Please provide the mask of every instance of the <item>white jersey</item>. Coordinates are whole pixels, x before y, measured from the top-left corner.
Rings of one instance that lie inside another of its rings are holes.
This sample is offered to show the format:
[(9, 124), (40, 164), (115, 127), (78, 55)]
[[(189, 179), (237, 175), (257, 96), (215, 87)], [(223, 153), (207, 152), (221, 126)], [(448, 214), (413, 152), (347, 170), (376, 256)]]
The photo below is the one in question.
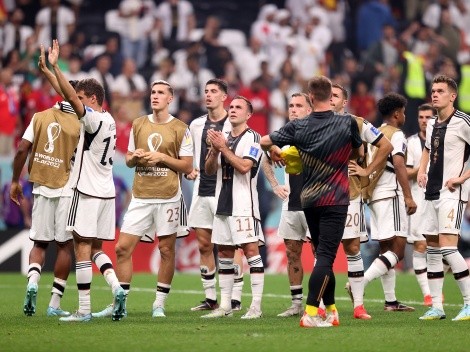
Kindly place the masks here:
[(99, 112), (85, 105), (85, 115), (80, 119), (81, 127), (79, 144), (77, 150), (76, 164), (74, 170), (73, 176), (75, 183), (75, 188), (81, 193), (93, 197), (106, 199), (109, 198), (115, 198), (115, 191), (112, 170), (116, 144), (116, 126), (113, 118), (107, 111)]
[(435, 119), (430, 120), (427, 126), (426, 139), (425, 147), (429, 150), (429, 161), (428, 180), (425, 193), (425, 199), (430, 200), (444, 199), (445, 198), (467, 201), (469, 184), (468, 179), (462, 186), (457, 186), (455, 192), (450, 192), (445, 185), (446, 181), (452, 178), (461, 176), (465, 170), (466, 165), (470, 154), (470, 116), (458, 110), (454, 110), (454, 113), (445, 121), (440, 123)]
[[(393, 134), (390, 141), (393, 147), (392, 152), (388, 155), (385, 169), (379, 180), (378, 180), (370, 201), (372, 201), (393, 197), (398, 195), (402, 196), (402, 190), (397, 180), (393, 163), (393, 156), (398, 155), (405, 157), (407, 146), (407, 141), (403, 132), (400, 130)], [(369, 159), (372, 156), (374, 147), (369, 145)], [(369, 160), (370, 163), (373, 160)]]
[(189, 128), (191, 133), (194, 149), (194, 166), (200, 170), (195, 181), (193, 195), (204, 196), (214, 196), (219, 192), (216, 189), (217, 179), (217, 175), (207, 175), (205, 172), (205, 162), (207, 155), (207, 153), (210, 148), (207, 143), (207, 130), (212, 129), (228, 133), (231, 129), (231, 125), (227, 116), (222, 120), (217, 122), (213, 122), (208, 119), (208, 115), (204, 115), (192, 121)]
[[(414, 169), (419, 168), (423, 149), (425, 141), (420, 138), (419, 134), (414, 134), (407, 139), (407, 158), (406, 167)], [(424, 198), (424, 189), (418, 186), (417, 180), (411, 180), (410, 182), (411, 190), (413, 198), (419, 207), (422, 202)]]
[(222, 167), (218, 169), (217, 176), (217, 183), (221, 185), (216, 214), (228, 216), (249, 216), (254, 218), (260, 220), (258, 193), (257, 190), (257, 182), (260, 162), (263, 154), (259, 145), (260, 139), (260, 135), (256, 132), (248, 128), (240, 135), (236, 137), (232, 137), (230, 133), (225, 134), (229, 148), (239, 157), (245, 159), (249, 159), (253, 161), (253, 166), (251, 170), (245, 174), (240, 173), (222, 157), (221, 162)]

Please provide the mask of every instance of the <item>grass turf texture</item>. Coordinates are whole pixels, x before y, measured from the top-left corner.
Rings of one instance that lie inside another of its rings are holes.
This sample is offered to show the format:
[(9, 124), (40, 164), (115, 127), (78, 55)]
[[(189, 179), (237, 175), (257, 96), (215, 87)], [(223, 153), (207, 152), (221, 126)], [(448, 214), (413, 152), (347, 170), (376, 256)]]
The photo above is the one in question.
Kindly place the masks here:
[[(49, 274), (42, 275), (39, 285), (36, 315), (27, 318), (22, 311), (26, 287), (25, 277), (18, 274), (0, 274), (0, 351), (87, 351), (91, 352), (106, 351), (319, 351), (404, 351), (408, 352), (419, 351), (470, 351), (470, 339), (467, 335), (470, 327), (470, 321), (452, 322), (462, 306), (462, 299), (452, 275), (446, 275), (444, 288), (447, 319), (439, 321), (419, 321), (418, 317), (426, 311), (416, 279), (413, 274), (397, 274), (397, 293), (398, 299), (416, 307), (416, 312), (383, 312), (383, 295), (380, 280), (375, 280), (366, 288), (365, 305), (373, 320), (366, 321), (354, 320), (352, 316), (352, 305), (343, 287), (347, 279), (346, 275), (337, 275), (336, 303), (340, 314), (340, 326), (324, 329), (303, 329), (299, 327), (299, 317), (282, 318), (275, 316), (290, 306), (290, 299), (287, 275), (266, 275), (261, 319), (249, 321), (239, 319), (251, 302), (249, 275), (245, 275), (245, 280), (242, 311), (233, 313), (235, 317), (209, 320), (199, 318), (205, 312), (191, 312), (190, 308), (204, 298), (199, 275), (189, 274), (176, 274), (166, 306), (166, 319), (151, 319), (151, 308), (155, 295), (155, 276), (144, 274), (134, 275), (127, 307), (129, 316), (118, 323), (107, 319), (95, 319), (87, 323), (62, 323), (55, 317), (46, 317), (46, 311), (50, 296), (50, 287), (53, 277)], [(98, 311), (113, 301), (110, 291), (101, 275), (94, 275), (92, 286), (92, 309)], [(77, 308), (78, 296), (75, 284), (75, 278), (71, 276), (62, 303), (62, 309), (73, 311)], [(308, 276), (304, 280), (304, 291), (306, 296)]]

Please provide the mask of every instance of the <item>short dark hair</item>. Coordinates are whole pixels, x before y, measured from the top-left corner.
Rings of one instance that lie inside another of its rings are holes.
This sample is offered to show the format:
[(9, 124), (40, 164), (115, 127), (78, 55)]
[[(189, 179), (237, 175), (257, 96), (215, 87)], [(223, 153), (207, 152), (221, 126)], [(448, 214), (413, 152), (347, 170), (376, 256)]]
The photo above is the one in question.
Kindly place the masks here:
[(239, 95), (237, 96), (235, 96), (232, 100), (232, 101), (236, 99), (240, 99), (245, 101), (248, 107), (249, 112), (252, 114), (253, 112), (253, 108), (252, 104), (246, 97)]
[(102, 106), (104, 99), (105, 94), (103, 86), (95, 79), (93, 78), (87, 78), (81, 80), (76, 84), (75, 89), (76, 92), (83, 91), (85, 96), (89, 98), (93, 95), (95, 95), (97, 102), (99, 106)]
[(456, 82), (451, 78), (445, 75), (438, 75), (433, 78), (432, 84), (439, 83), (445, 83), (450, 89), (452, 91), (455, 93), (459, 92), (458, 91), (458, 88)]
[(343, 97), (346, 101), (348, 98), (348, 91), (341, 85), (337, 83), (332, 84), (332, 87), (337, 88), (341, 90), (343, 95)]
[(155, 80), (157, 81), (153, 81), (151, 85), (151, 89), (156, 85), (158, 84), (165, 85), (168, 87), (169, 91), (172, 96), (174, 95), (174, 91), (173, 88), (167, 81), (163, 80)]
[(384, 118), (388, 118), (397, 110), (407, 106), (407, 101), (405, 97), (399, 94), (394, 93), (387, 94), (381, 99), (377, 103), (379, 111)]
[(332, 92), (331, 91), (332, 86), (331, 82), (327, 77), (323, 76), (317, 76), (313, 78), (308, 82), (308, 92), (312, 95), (314, 99), (323, 102), (328, 101), (331, 97)]
[(294, 93), (290, 96), (293, 97), (304, 97), (306, 101), (310, 108), (313, 108), (312, 103), (308, 95), (304, 93), (300, 92), (298, 93)]
[(227, 83), (223, 80), (221, 79), (216, 78), (212, 79), (211, 78), (208, 82), (207, 80), (206, 86), (210, 84), (213, 84), (218, 86), (220, 90), (222, 90), (226, 95), (228, 92), (228, 87)]
[(431, 104), (425, 103), (426, 104), (422, 104), (418, 107), (418, 111), (427, 111), (431, 110), (434, 116), (436, 113), (436, 112), (434, 108), (433, 108)]

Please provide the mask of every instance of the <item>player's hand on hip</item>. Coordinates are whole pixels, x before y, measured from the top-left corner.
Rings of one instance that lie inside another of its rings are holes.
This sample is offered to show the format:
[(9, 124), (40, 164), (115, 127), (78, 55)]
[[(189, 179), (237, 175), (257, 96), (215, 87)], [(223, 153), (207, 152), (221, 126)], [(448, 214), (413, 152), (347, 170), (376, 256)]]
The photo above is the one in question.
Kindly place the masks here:
[(417, 206), (415, 202), (412, 198), (404, 198), (405, 204), (407, 215), (411, 215), (415, 213), (417, 209)]
[(369, 176), (366, 171), (365, 169), (358, 165), (356, 161), (350, 161), (348, 165), (348, 172), (349, 176), (356, 176), (365, 177)]
[(462, 177), (453, 177), (455, 178), (451, 178), (445, 182), (445, 186), (449, 189), (450, 192), (453, 192), (457, 190), (458, 186), (462, 185), (466, 180), (466, 178)]

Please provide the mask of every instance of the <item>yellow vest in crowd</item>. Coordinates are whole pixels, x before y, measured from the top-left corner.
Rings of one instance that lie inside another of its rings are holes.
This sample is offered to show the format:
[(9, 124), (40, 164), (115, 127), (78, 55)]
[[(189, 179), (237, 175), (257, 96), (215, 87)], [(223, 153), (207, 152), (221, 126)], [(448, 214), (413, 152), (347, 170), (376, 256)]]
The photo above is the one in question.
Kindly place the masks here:
[(407, 74), (404, 85), (404, 90), (407, 97), (411, 98), (422, 99), (426, 98), (426, 84), (424, 71), (422, 62), (421, 58), (406, 50), (403, 54), (404, 58), (407, 60), (408, 66)]

